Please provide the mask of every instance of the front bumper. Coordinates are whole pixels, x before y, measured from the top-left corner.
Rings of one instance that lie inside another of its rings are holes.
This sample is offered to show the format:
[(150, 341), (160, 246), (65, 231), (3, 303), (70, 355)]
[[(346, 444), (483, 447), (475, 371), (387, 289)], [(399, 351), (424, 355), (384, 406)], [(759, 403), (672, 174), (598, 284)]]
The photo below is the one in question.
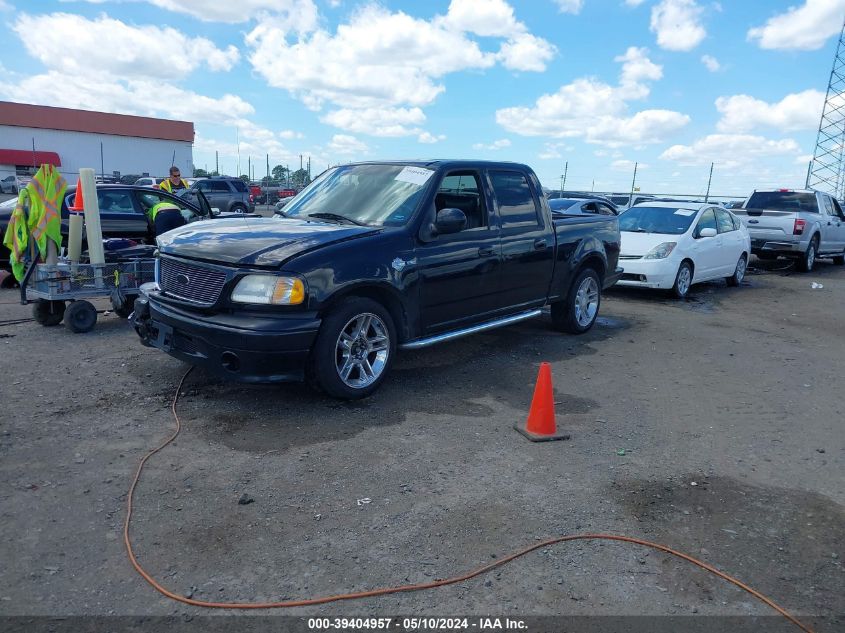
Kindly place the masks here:
[(250, 383), (270, 383), (303, 380), (306, 361), (319, 329), (320, 321), (314, 314), (249, 315), (245, 314), (227, 314), (205, 315), (180, 309), (156, 300), (156, 291), (137, 297), (131, 321), (144, 345), (155, 347), (182, 361), (198, 366), (226, 379)]
[(624, 273), (617, 285), (624, 286), (663, 289), (671, 289), (674, 285), (677, 274), (679, 263), (671, 257), (666, 259), (659, 260), (651, 259), (626, 259), (621, 262), (624, 266)]

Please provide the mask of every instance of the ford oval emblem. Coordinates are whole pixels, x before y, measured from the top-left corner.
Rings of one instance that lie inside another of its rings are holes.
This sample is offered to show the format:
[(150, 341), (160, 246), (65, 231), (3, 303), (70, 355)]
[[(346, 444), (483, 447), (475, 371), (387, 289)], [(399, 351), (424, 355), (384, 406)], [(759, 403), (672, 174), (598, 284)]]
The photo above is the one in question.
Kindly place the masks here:
[(190, 282), (190, 278), (186, 275), (182, 273), (178, 273), (176, 277), (176, 281), (181, 285), (183, 286), (187, 286)]

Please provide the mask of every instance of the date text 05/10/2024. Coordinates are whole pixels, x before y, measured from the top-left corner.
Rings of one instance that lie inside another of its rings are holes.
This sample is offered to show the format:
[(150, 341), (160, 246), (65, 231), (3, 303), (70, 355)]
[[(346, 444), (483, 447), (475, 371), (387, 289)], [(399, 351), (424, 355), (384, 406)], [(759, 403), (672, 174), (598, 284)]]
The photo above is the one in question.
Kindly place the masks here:
[(521, 619), (490, 617), (395, 617), (389, 618), (367, 617), (356, 617), (346, 618), (342, 617), (322, 618), (308, 618), (307, 624), (308, 630), (373, 630), (436, 631), (461, 630), (495, 631), (504, 630), (527, 630), (527, 624)]

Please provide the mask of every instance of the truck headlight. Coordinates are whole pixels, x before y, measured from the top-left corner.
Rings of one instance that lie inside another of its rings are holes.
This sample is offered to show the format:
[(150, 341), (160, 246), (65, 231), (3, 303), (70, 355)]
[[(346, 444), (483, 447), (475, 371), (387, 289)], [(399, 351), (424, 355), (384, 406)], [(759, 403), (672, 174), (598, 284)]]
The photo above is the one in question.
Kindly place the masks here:
[(668, 257), (673, 251), (677, 244), (676, 242), (665, 242), (656, 246), (647, 253), (643, 258), (646, 259), (663, 259)]
[(300, 278), (261, 274), (245, 276), (238, 282), (231, 295), (231, 301), (242, 303), (277, 305), (297, 305), (303, 303), (305, 296), (304, 282)]

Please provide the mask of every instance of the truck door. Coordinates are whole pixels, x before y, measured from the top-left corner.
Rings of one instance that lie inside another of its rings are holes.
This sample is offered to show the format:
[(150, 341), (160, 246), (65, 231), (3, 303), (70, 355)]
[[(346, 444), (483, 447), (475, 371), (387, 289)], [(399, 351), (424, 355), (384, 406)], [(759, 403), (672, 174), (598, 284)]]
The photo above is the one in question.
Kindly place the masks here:
[(542, 305), (546, 301), (554, 265), (555, 242), (553, 227), (545, 223), (552, 221), (541, 212), (540, 202), (526, 174), (520, 171), (500, 170), (491, 170), (489, 174), (491, 186), (495, 198), (498, 222), (501, 230), (502, 268), (500, 307), (505, 308), (520, 306), (528, 308)]
[(480, 174), (477, 170), (449, 171), (440, 181), (434, 200), (435, 212), (445, 208), (459, 208), (467, 217), (466, 229), (453, 234), (439, 236), (431, 242), (419, 243), (415, 253), (420, 280), (420, 297), (421, 319), (424, 332), (429, 333), (456, 328), (473, 322), (487, 320), (498, 304), (501, 257), (498, 228), (491, 224), (490, 207)]
[(818, 193), (819, 201), (819, 208), (822, 214), (821, 221), (821, 237), (819, 247), (819, 251), (823, 253), (835, 252), (839, 252), (843, 250), (843, 245), (841, 232), (842, 224), (842, 220), (838, 214), (831, 197), (822, 193)]

